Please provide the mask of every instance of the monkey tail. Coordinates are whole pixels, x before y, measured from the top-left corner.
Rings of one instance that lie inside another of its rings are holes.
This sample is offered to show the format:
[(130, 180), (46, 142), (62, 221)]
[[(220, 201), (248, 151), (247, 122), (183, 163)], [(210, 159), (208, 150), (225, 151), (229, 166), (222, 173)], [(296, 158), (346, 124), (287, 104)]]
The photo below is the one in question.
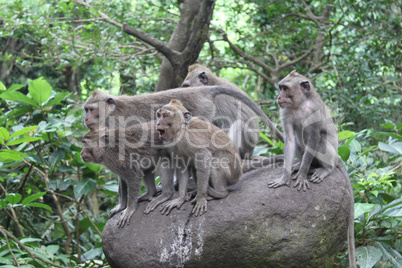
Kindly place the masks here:
[(222, 191), (217, 191), (213, 188), (210, 186), (208, 186), (207, 193), (208, 195), (214, 197), (212, 198), (220, 199), (225, 198), (229, 193), (229, 191), (228, 190)]
[(222, 94), (228, 95), (237, 99), (243, 102), (258, 115), (259, 115), (265, 125), (267, 125), (271, 130), (278, 138), (280, 140), (284, 143), (284, 139), (283, 135), (276, 127), (268, 117), (251, 99), (240, 92), (237, 91), (232, 89), (218, 86), (212, 86), (212, 91), (209, 87), (205, 87), (207, 92), (206, 91), (207, 95), (208, 93), (213, 97)]
[(348, 246), (349, 260), (349, 264), (351, 268), (355, 268), (357, 267), (356, 260), (355, 245), (354, 232), (354, 197), (352, 185), (350, 180), (349, 175), (343, 163), (339, 157), (338, 162), (338, 167), (344, 176), (346, 180), (349, 187), (351, 203), (351, 207), (349, 215), (348, 230)]

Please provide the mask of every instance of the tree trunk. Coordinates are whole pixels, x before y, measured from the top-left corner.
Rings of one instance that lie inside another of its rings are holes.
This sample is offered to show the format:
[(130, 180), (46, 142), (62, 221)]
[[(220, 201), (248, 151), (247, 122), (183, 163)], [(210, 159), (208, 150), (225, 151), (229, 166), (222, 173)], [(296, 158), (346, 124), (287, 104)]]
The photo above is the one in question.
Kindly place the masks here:
[[(195, 20), (197, 16), (201, 2), (198, 0), (188, 0), (183, 2), (183, 7), (181, 10), (181, 16), (171, 37), (168, 44), (168, 47), (175, 51), (182, 52), (186, 47), (191, 35)], [(172, 66), (169, 60), (165, 57), (163, 57), (161, 68), (157, 85), (155, 91), (160, 91), (172, 88), (179, 86), (176, 81), (175, 76), (175, 71)]]

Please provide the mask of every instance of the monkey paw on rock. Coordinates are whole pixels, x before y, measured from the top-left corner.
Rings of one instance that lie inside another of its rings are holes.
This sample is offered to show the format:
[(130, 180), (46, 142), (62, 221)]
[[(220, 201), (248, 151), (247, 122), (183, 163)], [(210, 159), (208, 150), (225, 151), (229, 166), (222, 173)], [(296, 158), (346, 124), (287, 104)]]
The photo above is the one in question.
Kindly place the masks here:
[(302, 188), (304, 192), (305, 191), (308, 189), (310, 189), (310, 187), (306, 174), (305, 176), (301, 175), (299, 172), (293, 176), (292, 177), (293, 180), (296, 180), (294, 187), (297, 187), (298, 185), (298, 190), (299, 192)]
[(207, 201), (206, 197), (199, 197), (197, 196), (190, 202), (194, 203), (194, 202), (196, 203), (192, 211), (195, 215), (196, 216), (201, 215), (207, 212)]
[(290, 182), (290, 180), (287, 176), (283, 175), (281, 178), (274, 180), (273, 181), (268, 183), (268, 187), (272, 188), (276, 188), (284, 185), (289, 186)]
[(111, 218), (116, 214), (121, 211), (125, 209), (125, 207), (124, 207), (119, 204), (117, 206), (112, 209), (109, 213), (109, 214), (108, 218), (110, 219)]
[(161, 212), (162, 215), (169, 215), (170, 211), (174, 208), (177, 207), (177, 209), (180, 209), (185, 200), (179, 197), (179, 198), (174, 199), (170, 201), (166, 202), (162, 205)]
[(310, 181), (316, 183), (320, 183), (325, 177), (329, 175), (330, 171), (328, 169), (324, 168), (317, 168), (314, 172), (310, 179)]
[(135, 211), (135, 209), (129, 210), (130, 209), (125, 209), (117, 223), (117, 224), (119, 228), (123, 228), (125, 224), (129, 225), (130, 218), (131, 218)]

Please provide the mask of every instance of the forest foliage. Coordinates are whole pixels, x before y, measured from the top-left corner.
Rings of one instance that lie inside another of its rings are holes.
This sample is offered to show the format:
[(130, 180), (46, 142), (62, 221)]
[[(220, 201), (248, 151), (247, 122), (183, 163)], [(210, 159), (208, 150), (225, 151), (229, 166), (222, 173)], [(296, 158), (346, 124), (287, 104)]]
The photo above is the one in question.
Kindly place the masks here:
[[(155, 0), (151, 1), (86, 1), (0, 0), (0, 82), (0, 267), (108, 267), (102, 251), (101, 234), (109, 212), (117, 203), (117, 183), (115, 175), (101, 166), (83, 162), (80, 156), (82, 146), (80, 140), (86, 129), (83, 123), (82, 103), (93, 90), (100, 89), (116, 94), (140, 94), (153, 92), (157, 86), (163, 55), (153, 45), (126, 33), (115, 25), (125, 23), (148, 34), (161, 42), (168, 43), (179, 20), (185, 17), (185, 4), (192, 1)], [(247, 92), (279, 126), (276, 83), (290, 71), (294, 69), (313, 80), (317, 90), (331, 110), (338, 128), (340, 144), (338, 151), (350, 174), (355, 196), (355, 233), (358, 262), (361, 267), (402, 267), (401, 244), (402, 199), (401, 164), (402, 157), (401, 86), (401, 1), (287, 1), (241, 0), (243, 1), (215, 1), (208, 34), (197, 61), (208, 66), (214, 73), (231, 81)], [(255, 154), (269, 155), (282, 153), (283, 144), (270, 139), (272, 134), (263, 129)], [(348, 267), (346, 244), (336, 261), (336, 267)]]

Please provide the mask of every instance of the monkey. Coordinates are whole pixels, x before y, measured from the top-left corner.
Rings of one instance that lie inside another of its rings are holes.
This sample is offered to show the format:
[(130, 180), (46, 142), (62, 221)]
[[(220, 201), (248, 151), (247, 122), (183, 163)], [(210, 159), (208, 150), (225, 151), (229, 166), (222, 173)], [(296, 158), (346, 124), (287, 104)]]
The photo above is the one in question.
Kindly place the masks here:
[[(232, 89), (219, 86), (200, 86), (202, 87), (180, 88), (155, 93), (130, 96), (115, 96), (96, 90), (90, 96), (84, 104), (85, 116), (85, 123), (90, 130), (100, 125), (112, 128), (116, 125), (120, 127), (124, 127), (141, 122), (149, 121), (153, 119), (154, 113), (162, 104), (166, 103), (175, 98), (181, 101), (186, 108), (187, 106), (191, 113), (201, 118), (214, 123), (220, 128), (224, 127), (223, 120), (218, 119), (225, 119), (234, 122), (238, 119), (232, 113), (234, 103), (221, 103), (219, 109), (216, 104), (216, 97), (220, 95), (229, 95), (249, 107), (253, 112), (259, 116), (262, 120), (281, 141), (283, 141), (283, 135), (259, 107), (245, 94)], [(242, 132), (241, 135), (246, 135)]]
[(195, 179), (197, 187), (196, 191), (196, 195), (193, 201), (195, 205), (192, 211), (196, 216), (201, 215), (207, 212), (207, 201), (213, 198), (220, 199), (225, 197), (229, 194), (228, 187), (237, 183), (242, 175), (242, 161), (237, 147), (223, 130), (208, 122), (193, 116), (183, 105), (178, 99), (172, 99), (168, 104), (157, 110), (156, 115), (157, 119), (156, 124), (156, 128), (165, 147), (169, 149), (172, 154), (183, 159), (184, 163), (188, 163), (186, 167), (181, 166), (177, 172), (179, 181), (179, 197), (165, 203), (162, 207), (162, 214), (169, 213), (171, 209), (175, 207), (180, 208), (186, 198), (187, 182), (189, 172), (185, 173), (181, 172), (181, 168), (189, 168)]
[[(130, 219), (137, 207), (137, 197), (139, 193), (141, 185), (141, 179), (145, 176), (153, 176), (153, 170), (159, 167), (159, 163), (169, 158), (166, 150), (162, 148), (162, 142), (159, 138), (159, 134), (155, 129), (155, 122), (151, 121), (145, 123), (134, 125), (125, 129), (119, 128), (113, 130), (103, 127), (94, 130), (90, 130), (82, 137), (83, 148), (81, 152), (81, 157), (84, 162), (92, 162), (106, 166), (113, 172), (120, 176), (119, 186), (119, 204), (109, 212), (109, 219), (121, 211), (123, 212), (118, 221), (118, 227), (122, 228), (125, 224), (129, 224)], [(173, 173), (168, 165), (159, 171), (162, 176), (173, 177)], [(174, 194), (173, 189), (170, 193), (167, 187), (164, 191), (164, 196), (171, 198)]]
[[(223, 109), (218, 113), (229, 113), (231, 119), (238, 118), (235, 121), (231, 120), (230, 121), (219, 118), (212, 123), (217, 125), (220, 124), (222, 129), (229, 129), (225, 131), (238, 147), (241, 155), (242, 159), (246, 159), (250, 157), (258, 141), (259, 135), (259, 124), (255, 113), (249, 107), (242, 105), (236, 105), (236, 99), (227, 95), (218, 95), (215, 99), (215, 104), (218, 110)], [(214, 85), (227, 87), (242, 93), (242, 94), (246, 96), (245, 92), (232, 83), (223, 78), (218, 77), (211, 72), (209, 68), (199, 64), (193, 64), (188, 69), (188, 74), (180, 87), (209, 86)], [(228, 105), (229, 102), (232, 105)]]
[[(284, 185), (289, 186), (291, 178), (296, 180), (294, 187), (304, 191), (310, 187), (307, 177), (312, 164), (315, 164), (319, 166), (312, 174), (310, 181), (314, 183), (320, 183), (326, 177), (337, 167), (341, 170), (350, 187), (351, 204), (348, 227), (349, 257), (350, 267), (356, 267), (356, 263), (354, 239), (354, 199), (352, 186), (347, 172), (341, 160), (337, 155), (338, 141), (337, 133), (329, 110), (319, 95), (314, 89), (312, 84), (305, 76), (301, 75), (295, 71), (292, 71), (282, 80), (278, 84), (280, 90), (277, 100), (280, 107), (280, 114), (285, 137), (284, 158), (284, 173), (281, 178), (269, 182), (267, 186), (275, 188)], [(296, 172), (292, 177), (292, 171), (293, 161), (295, 154), (299, 161), (294, 168)]]

